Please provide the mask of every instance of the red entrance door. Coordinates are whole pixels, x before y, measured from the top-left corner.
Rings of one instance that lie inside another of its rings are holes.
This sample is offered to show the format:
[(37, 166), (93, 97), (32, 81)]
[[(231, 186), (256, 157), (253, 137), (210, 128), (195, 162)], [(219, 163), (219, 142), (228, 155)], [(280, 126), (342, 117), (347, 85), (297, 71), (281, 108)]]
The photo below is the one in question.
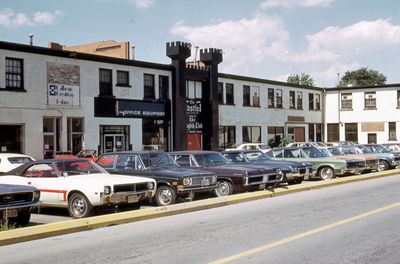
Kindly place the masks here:
[(201, 150), (201, 138), (202, 134), (198, 134), (190, 133), (192, 134), (187, 134), (187, 150)]

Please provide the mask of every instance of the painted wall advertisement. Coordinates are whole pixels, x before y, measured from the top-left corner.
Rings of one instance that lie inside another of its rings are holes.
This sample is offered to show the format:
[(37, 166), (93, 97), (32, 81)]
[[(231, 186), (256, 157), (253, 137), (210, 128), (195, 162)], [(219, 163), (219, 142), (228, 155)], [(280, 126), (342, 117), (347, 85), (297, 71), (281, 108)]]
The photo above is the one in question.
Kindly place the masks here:
[(80, 105), (79, 94), (79, 88), (78, 86), (74, 86), (61, 84), (48, 84), (48, 105), (57, 105), (74, 106), (78, 106)]
[(188, 133), (201, 133), (203, 128), (203, 124), (200, 121), (200, 115), (202, 111), (202, 108), (201, 99), (187, 99), (186, 101), (186, 105), (187, 109), (186, 109), (188, 117), (188, 121), (187, 128)]

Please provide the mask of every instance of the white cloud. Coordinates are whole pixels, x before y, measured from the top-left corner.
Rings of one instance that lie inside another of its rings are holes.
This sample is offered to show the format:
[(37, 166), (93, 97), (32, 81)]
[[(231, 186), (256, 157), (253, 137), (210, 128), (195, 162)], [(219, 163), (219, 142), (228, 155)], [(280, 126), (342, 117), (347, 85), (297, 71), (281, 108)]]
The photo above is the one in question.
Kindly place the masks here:
[(57, 10), (54, 14), (47, 12), (37, 12), (33, 14), (33, 19), (29, 18), (29, 16), (23, 13), (15, 13), (11, 8), (6, 8), (0, 11), (0, 25), (7, 27), (12, 27), (33, 26), (41, 24), (44, 25), (49, 25), (54, 23), (56, 17), (63, 15), (61, 11)]
[[(134, 1), (133, 2), (137, 7), (144, 8), (148, 8), (154, 4), (154, 1), (152, 0), (133, 0)], [(129, 0), (127, 1), (133, 1), (131, 0)]]
[(58, 10), (53, 13), (47, 12), (35, 12), (33, 15), (33, 21), (38, 24), (49, 25), (53, 24), (57, 17), (62, 16), (63, 14), (63, 12), (59, 10)]
[(275, 7), (290, 8), (297, 6), (308, 7), (324, 7), (331, 6), (329, 5), (337, 0), (264, 0), (260, 5), (261, 9), (266, 9)]

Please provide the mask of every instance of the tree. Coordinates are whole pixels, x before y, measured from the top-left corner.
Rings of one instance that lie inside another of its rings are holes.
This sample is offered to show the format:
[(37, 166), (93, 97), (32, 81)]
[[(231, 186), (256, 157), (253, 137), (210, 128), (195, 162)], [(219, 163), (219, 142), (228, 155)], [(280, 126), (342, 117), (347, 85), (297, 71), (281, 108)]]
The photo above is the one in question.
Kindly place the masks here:
[(339, 86), (360, 86), (377, 85), (381, 85), (386, 83), (386, 76), (385, 76), (377, 71), (364, 67), (354, 71), (346, 71), (344, 75), (341, 79), (338, 85)]
[(296, 74), (292, 74), (288, 76), (287, 81), (288, 83), (292, 83), (301, 85), (314, 86), (314, 81), (309, 74), (301, 73), (301, 75)]

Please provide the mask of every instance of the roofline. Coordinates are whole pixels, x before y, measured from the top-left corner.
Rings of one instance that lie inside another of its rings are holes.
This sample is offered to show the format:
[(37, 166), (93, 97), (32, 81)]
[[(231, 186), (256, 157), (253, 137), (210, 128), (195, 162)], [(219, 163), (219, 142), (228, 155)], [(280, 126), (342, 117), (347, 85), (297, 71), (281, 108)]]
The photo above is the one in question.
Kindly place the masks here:
[(0, 49), (16, 51), (44, 55), (60, 57), (90, 61), (109, 63), (131, 66), (171, 71), (175, 69), (172, 65), (166, 64), (155, 63), (142, 61), (117, 58), (106, 56), (97, 55), (72, 51), (61, 50), (57, 50), (45, 47), (36, 46), (16, 43), (0, 41)]
[(326, 92), (332, 91), (351, 90), (368, 89), (373, 88), (377, 89), (384, 88), (396, 87), (400, 88), (400, 83), (394, 83), (392, 84), (385, 84), (375, 85), (357, 86), (343, 86), (339, 87), (325, 88)]

